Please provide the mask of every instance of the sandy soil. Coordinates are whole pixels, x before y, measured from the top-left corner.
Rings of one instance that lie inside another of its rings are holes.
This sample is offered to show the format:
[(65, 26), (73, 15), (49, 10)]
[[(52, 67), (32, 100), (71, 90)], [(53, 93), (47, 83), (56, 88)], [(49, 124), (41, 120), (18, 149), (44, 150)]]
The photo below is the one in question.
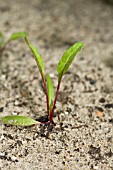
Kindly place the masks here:
[[(113, 170), (113, 84), (113, 7), (103, 1), (95, 0), (81, 0), (77, 1), (73, 0), (67, 1), (63, 0), (59, 1), (51, 0), (32, 0), (32, 2), (28, 0), (0, 0), (0, 30), (5, 34), (6, 38), (12, 33), (18, 31), (28, 31), (31, 42), (37, 47), (43, 57), (46, 69), (46, 73), (51, 73), (55, 88), (57, 83), (57, 76), (56, 67), (59, 60), (65, 50), (71, 45), (77, 41), (81, 41), (85, 43), (85, 47), (78, 56), (65, 76), (62, 82), (54, 119), (56, 127), (45, 127), (41, 126), (24, 128), (4, 125), (0, 123), (0, 169), (3, 170), (85, 170)], [(27, 115), (35, 119), (47, 114), (46, 109), (45, 96), (42, 89), (41, 78), (35, 62), (28, 48), (23, 40), (19, 40), (11, 43), (0, 57), (0, 117), (7, 115)]]

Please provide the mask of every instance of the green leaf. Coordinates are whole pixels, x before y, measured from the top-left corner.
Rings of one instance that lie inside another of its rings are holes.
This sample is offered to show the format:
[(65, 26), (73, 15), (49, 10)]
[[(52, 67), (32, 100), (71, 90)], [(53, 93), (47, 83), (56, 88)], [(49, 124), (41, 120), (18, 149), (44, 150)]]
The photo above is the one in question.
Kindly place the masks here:
[(0, 47), (3, 47), (4, 43), (4, 37), (2, 33), (0, 31)]
[(14, 125), (19, 126), (29, 126), (40, 123), (31, 118), (26, 116), (15, 116), (11, 115), (13, 116), (6, 116), (2, 118), (2, 122), (6, 124)]
[(46, 77), (47, 82), (47, 86), (48, 94), (49, 102), (50, 112), (51, 110), (53, 105), (54, 95), (54, 89), (51, 77), (48, 75)]
[(17, 33), (13, 33), (8, 40), (9, 41), (15, 40), (21, 38), (26, 38), (24, 37), (28, 35), (28, 33), (26, 32), (15, 32)]
[(43, 78), (44, 74), (44, 63), (41, 57), (36, 48), (32, 45), (30, 43), (27, 37), (25, 37), (25, 40), (29, 47), (31, 51), (32, 52), (38, 66), (40, 72)]
[(62, 77), (66, 72), (73, 61), (78, 52), (79, 52), (84, 45), (83, 43), (79, 42), (77, 43), (76, 43), (67, 50), (63, 55), (59, 62), (57, 67), (58, 77), (58, 83), (60, 81)]

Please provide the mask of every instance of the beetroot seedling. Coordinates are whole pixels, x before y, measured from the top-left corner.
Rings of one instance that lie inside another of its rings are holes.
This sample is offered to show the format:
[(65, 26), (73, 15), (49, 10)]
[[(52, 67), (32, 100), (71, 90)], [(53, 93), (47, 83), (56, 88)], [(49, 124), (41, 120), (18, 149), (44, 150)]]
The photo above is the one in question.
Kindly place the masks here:
[(64, 53), (57, 66), (58, 80), (57, 89), (56, 87), (56, 92), (54, 92), (54, 89), (51, 77), (50, 76), (45, 74), (45, 70), (44, 63), (41, 56), (40, 55), (37, 50), (29, 41), (27, 37), (25, 37), (25, 40), (33, 55), (35, 59), (39, 70), (42, 78), (43, 86), (46, 97), (46, 101), (48, 117), (48, 121), (46, 122), (39, 122), (32, 119), (28, 117), (24, 116), (6, 116), (2, 118), (2, 121), (7, 124), (16, 125), (25, 126), (29, 126), (35, 124), (46, 124), (53, 123), (53, 119), (54, 113), (55, 108), (58, 95), (61, 83), (62, 78), (63, 76), (67, 71), (69, 67), (73, 61), (75, 57), (82, 48), (85, 45), (81, 42), (76, 43), (72, 46)]
[(11, 34), (11, 35), (5, 42), (5, 37), (4, 36), (0, 31), (0, 56), (2, 56), (2, 54), (6, 47), (11, 41), (21, 38), (25, 38), (26, 35), (27, 37), (27, 33), (25, 32), (18, 32)]

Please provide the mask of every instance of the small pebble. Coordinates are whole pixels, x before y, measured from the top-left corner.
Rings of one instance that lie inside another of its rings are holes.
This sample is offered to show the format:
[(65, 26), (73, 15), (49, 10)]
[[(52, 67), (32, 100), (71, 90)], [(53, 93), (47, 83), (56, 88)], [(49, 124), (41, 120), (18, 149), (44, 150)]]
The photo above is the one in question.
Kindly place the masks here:
[(55, 128), (58, 132), (59, 131), (61, 130), (61, 127), (58, 125), (56, 125)]
[(94, 169), (97, 170), (98, 170), (98, 166), (94, 166)]
[(18, 106), (19, 105), (19, 101), (16, 100), (15, 102), (15, 106)]
[(70, 113), (66, 111), (64, 112), (66, 116), (67, 115)]
[(53, 78), (54, 78), (54, 74), (52, 73), (50, 73), (50, 77)]
[(97, 117), (102, 118), (103, 116), (103, 112), (99, 111), (96, 112)]
[(4, 157), (5, 156), (5, 152), (0, 152), (0, 157)]
[(17, 115), (17, 112), (12, 112), (12, 115)]
[(11, 159), (12, 161), (16, 161), (18, 159), (14, 156), (12, 156)]

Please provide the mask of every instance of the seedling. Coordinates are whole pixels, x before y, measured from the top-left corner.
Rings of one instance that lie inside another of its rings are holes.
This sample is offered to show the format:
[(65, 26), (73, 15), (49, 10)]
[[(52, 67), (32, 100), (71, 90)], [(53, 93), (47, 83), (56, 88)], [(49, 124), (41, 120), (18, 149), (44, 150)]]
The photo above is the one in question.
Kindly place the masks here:
[(8, 39), (8, 40), (5, 41), (5, 39), (4, 35), (0, 32), (0, 56), (2, 56), (2, 54), (5, 49), (7, 45), (8, 44), (12, 41), (20, 38), (25, 38), (26, 35), (27, 37), (27, 33), (25, 32), (17, 32), (12, 34)]
[(2, 121), (7, 124), (16, 125), (24, 126), (28, 126), (36, 124), (46, 124), (53, 123), (53, 119), (54, 113), (55, 108), (58, 95), (61, 83), (62, 78), (63, 76), (66, 72), (73, 61), (78, 52), (79, 52), (84, 45), (84, 44), (80, 42), (76, 43), (72, 46), (64, 53), (57, 66), (58, 78), (58, 82), (56, 90), (56, 92), (54, 92), (54, 89), (51, 77), (49, 75), (45, 75), (45, 72), (44, 63), (41, 56), (40, 55), (37, 50), (29, 41), (27, 37), (25, 37), (25, 40), (28, 46), (33, 54), (33, 55), (35, 59), (41, 75), (43, 84), (44, 90), (46, 97), (47, 110), (48, 116), (48, 121), (46, 122), (39, 122), (32, 119), (26, 116), (6, 116), (2, 118)]

